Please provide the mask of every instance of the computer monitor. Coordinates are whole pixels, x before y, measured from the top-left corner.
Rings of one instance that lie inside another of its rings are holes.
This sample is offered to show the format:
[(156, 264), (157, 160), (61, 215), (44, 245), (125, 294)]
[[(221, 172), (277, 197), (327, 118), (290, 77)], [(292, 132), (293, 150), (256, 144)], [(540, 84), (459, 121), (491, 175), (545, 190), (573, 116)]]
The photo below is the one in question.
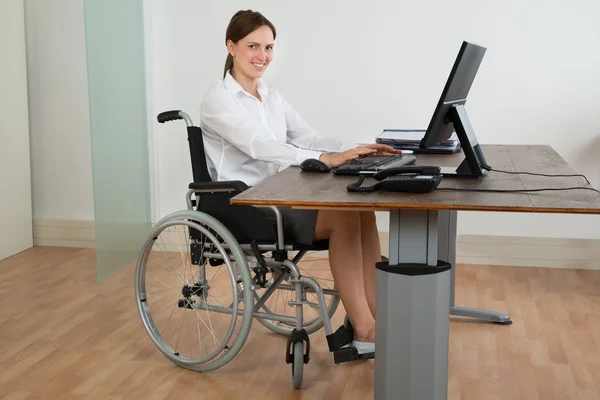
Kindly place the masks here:
[(443, 91), (424, 136), (420, 143), (420, 148), (424, 149), (438, 144), (450, 138), (455, 130), (466, 159), (455, 169), (442, 168), (443, 176), (468, 177), (482, 177), (486, 171), (482, 166), (487, 166), (486, 161), (467, 115), (465, 107), (466, 99), (487, 48), (467, 42), (463, 42)]

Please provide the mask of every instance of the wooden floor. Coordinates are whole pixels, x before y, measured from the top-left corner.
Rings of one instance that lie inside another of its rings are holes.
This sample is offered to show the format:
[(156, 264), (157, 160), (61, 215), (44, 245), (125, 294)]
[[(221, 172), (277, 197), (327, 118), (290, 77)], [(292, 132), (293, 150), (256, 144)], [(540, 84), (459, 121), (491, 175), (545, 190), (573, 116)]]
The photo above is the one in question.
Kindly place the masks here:
[[(311, 362), (305, 367), (303, 391), (292, 390), (290, 368), (284, 361), (285, 338), (271, 333), (258, 323), (253, 324), (250, 336), (239, 356), (223, 368), (209, 373), (195, 373), (173, 366), (152, 344), (138, 319), (133, 292), (133, 267), (128, 268), (102, 284), (96, 284), (94, 251), (89, 249), (35, 248), (0, 262), (0, 398), (5, 399), (262, 399), (373, 399), (374, 364), (372, 360), (333, 367), (322, 330), (311, 336)], [(508, 312), (515, 323), (510, 327), (454, 320), (450, 323), (449, 399), (541, 399), (600, 399), (600, 271), (476, 266), (459, 266), (457, 270), (457, 304)], [(339, 326), (344, 313), (340, 308), (333, 322), (334, 327)]]

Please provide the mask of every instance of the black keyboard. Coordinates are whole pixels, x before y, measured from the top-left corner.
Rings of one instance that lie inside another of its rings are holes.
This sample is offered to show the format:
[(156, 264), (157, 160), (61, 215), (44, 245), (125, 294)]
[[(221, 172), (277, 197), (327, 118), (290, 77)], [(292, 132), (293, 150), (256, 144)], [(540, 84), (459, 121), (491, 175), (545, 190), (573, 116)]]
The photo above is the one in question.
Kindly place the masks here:
[(332, 173), (340, 175), (358, 175), (362, 173), (375, 173), (384, 169), (397, 167), (414, 163), (417, 157), (410, 155), (394, 155), (390, 156), (371, 156), (355, 159), (335, 169)]

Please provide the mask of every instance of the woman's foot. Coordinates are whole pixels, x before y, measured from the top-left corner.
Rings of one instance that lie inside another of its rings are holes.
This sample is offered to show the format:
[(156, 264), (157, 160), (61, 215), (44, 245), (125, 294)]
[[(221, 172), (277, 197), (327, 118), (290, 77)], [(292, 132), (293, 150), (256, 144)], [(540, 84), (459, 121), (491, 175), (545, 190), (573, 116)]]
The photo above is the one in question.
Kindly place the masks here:
[(359, 355), (364, 355), (372, 353), (375, 353), (375, 343), (368, 342), (354, 341), (352, 343), (352, 347), (354, 347), (357, 351)]
[(359, 334), (355, 329), (354, 334), (355, 336), (352, 345), (355, 349), (356, 348), (359, 354), (366, 354), (375, 352), (375, 328), (369, 330), (366, 334)]
[(364, 330), (362, 331), (354, 327), (353, 326), (354, 334), (354, 340), (358, 341), (363, 342), (375, 343), (375, 339), (376, 337), (375, 332), (375, 328), (373, 328), (366, 330), (366, 333)]
[(355, 331), (353, 342), (352, 340), (352, 345), (358, 352), (358, 354), (363, 354), (375, 353), (375, 327), (367, 332), (367, 334), (363, 335), (357, 335)]

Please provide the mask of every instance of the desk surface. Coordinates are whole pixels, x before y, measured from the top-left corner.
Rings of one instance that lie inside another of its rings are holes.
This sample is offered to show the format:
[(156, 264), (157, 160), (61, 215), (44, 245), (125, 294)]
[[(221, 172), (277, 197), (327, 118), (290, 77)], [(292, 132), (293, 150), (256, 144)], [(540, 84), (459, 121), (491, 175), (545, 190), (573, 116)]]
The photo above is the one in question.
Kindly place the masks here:
[[(328, 173), (304, 173), (297, 167), (290, 167), (236, 196), (231, 200), (231, 204), (248, 205), (284, 205), (299, 208), (324, 209), (353, 209), (388, 210), (401, 208), (412, 209), (501, 211), (600, 214), (600, 194), (589, 190), (548, 191), (525, 193), (496, 193), (437, 191), (426, 194), (394, 193), (390, 192), (353, 193), (346, 190), (348, 184), (357, 181), (356, 177), (338, 176)], [(488, 165), (499, 170), (529, 172), (549, 174), (577, 174), (550, 146), (532, 145), (481, 145)], [(507, 174), (493, 171), (478, 179), (444, 178), (439, 187), (444, 188), (483, 189), (527, 189), (587, 186), (583, 177), (549, 177)], [(418, 155), (416, 165), (458, 166), (464, 157), (463, 152), (451, 155)], [(369, 185), (369, 179), (363, 185)]]

